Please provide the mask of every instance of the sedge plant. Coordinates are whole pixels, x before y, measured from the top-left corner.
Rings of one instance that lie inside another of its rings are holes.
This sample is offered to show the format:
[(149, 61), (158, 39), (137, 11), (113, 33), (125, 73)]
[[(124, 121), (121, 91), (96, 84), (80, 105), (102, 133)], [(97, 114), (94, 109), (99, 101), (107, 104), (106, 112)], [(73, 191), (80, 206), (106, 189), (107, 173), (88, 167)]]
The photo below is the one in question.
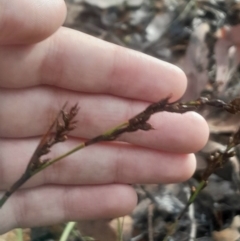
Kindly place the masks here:
[[(165, 111), (169, 112), (182, 113), (190, 111), (195, 111), (204, 106), (210, 106), (224, 110), (232, 114), (240, 113), (240, 98), (236, 98), (228, 103), (218, 99), (210, 99), (205, 97), (201, 97), (196, 100), (185, 102), (178, 102), (170, 103), (171, 95), (155, 103), (150, 104), (147, 108), (127, 121), (93, 138), (81, 143), (77, 146), (65, 153), (52, 159), (43, 157), (50, 152), (52, 146), (56, 144), (67, 140), (67, 136), (76, 126), (77, 121), (75, 119), (79, 109), (77, 104), (73, 106), (66, 112), (66, 103), (59, 112), (56, 118), (46, 133), (41, 139), (39, 144), (33, 154), (23, 174), (5, 193), (0, 200), (0, 209), (11, 195), (21, 187), (25, 182), (38, 173), (58, 161), (80, 150), (96, 143), (116, 140), (118, 137), (124, 133), (131, 133), (139, 130), (146, 131), (154, 130), (154, 128), (148, 121), (153, 114)], [(203, 173), (199, 184), (192, 193), (185, 207), (179, 215), (178, 220), (180, 219), (188, 208), (194, 201), (201, 190), (207, 185), (207, 181), (210, 175), (218, 168), (223, 166), (235, 153), (234, 148), (240, 144), (240, 128), (230, 139), (226, 147), (225, 151), (216, 151), (209, 156), (208, 165)], [(70, 231), (75, 224), (70, 222)]]

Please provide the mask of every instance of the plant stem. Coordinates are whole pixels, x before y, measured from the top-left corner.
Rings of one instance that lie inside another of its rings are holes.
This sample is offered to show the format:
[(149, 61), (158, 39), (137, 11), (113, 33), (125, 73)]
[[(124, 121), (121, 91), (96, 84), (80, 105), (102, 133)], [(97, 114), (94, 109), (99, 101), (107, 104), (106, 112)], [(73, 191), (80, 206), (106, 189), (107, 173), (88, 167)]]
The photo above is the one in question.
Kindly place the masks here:
[(23, 241), (23, 230), (19, 228), (17, 230), (16, 228), (17, 237), (17, 241)]
[(77, 223), (75, 222), (68, 222), (65, 228), (64, 229), (64, 230), (60, 238), (60, 241), (67, 241), (68, 238), (70, 234), (73, 230), (75, 226)]
[(11, 195), (20, 187), (32, 176), (29, 174), (30, 173), (26, 171), (17, 182), (15, 182), (11, 188), (5, 192), (3, 196), (0, 200), (0, 208), (1, 208)]
[(117, 241), (123, 241), (123, 230), (124, 220), (124, 216), (121, 220), (121, 218), (117, 218)]
[(0, 199), (0, 208), (1, 208), (11, 195), (18, 189), (29, 179), (33, 176), (35, 175), (49, 166), (62, 159), (84, 148), (85, 147), (89, 146), (98, 142), (105, 141), (109, 141), (113, 139), (115, 139), (120, 135), (125, 132), (129, 124), (128, 122), (124, 122), (116, 127), (111, 129), (100, 135), (85, 142), (80, 144), (74, 148), (67, 152), (41, 165), (36, 169), (32, 171), (29, 170), (29, 166), (31, 162), (29, 163), (27, 168), (25, 172), (22, 176), (9, 190), (5, 192), (4, 196)]
[(85, 147), (85, 143), (81, 143), (81, 144), (77, 146), (69, 151), (51, 160), (47, 162), (38, 169), (32, 173), (32, 176), (36, 174), (44, 169), (58, 161), (59, 161), (64, 158), (83, 148)]
[[(39, 172), (58, 161), (70, 155), (83, 148), (96, 143), (104, 141), (115, 141), (121, 134), (134, 132), (140, 130), (148, 131), (153, 129), (150, 123), (147, 122), (153, 114), (164, 111), (179, 113), (184, 113), (190, 111), (197, 110), (199, 107), (207, 105), (222, 109), (234, 114), (240, 112), (240, 98), (237, 98), (228, 103), (222, 101), (217, 99), (210, 100), (205, 97), (201, 97), (197, 100), (184, 103), (179, 102), (171, 103), (169, 102), (171, 95), (155, 103), (150, 104), (147, 108), (127, 121), (110, 130), (87, 141), (79, 145), (67, 152), (51, 160), (43, 160), (40, 158), (50, 152), (50, 148), (55, 144), (66, 140), (68, 132), (74, 129), (76, 122), (72, 120), (76, 115), (79, 109), (77, 104), (70, 109), (69, 113), (64, 113), (65, 104), (50, 127), (47, 132), (42, 138), (38, 146), (32, 156), (23, 175), (3, 196), (0, 200), (0, 208), (14, 192), (22, 186), (26, 181)], [(233, 145), (239, 144), (238, 138), (239, 132), (234, 140)], [(55, 134), (51, 134), (53, 130), (54, 126), (56, 126), (56, 130)], [(58, 120), (61, 115), (62, 117), (62, 123)], [(207, 174), (212, 173), (212, 166)], [(214, 169), (218, 167), (218, 165), (213, 165)], [(227, 157), (234, 153), (228, 153)], [(203, 180), (207, 180), (205, 177)]]
[(191, 195), (188, 201), (188, 202), (185, 207), (180, 214), (177, 219), (178, 220), (180, 220), (188, 208), (195, 200), (199, 193), (206, 185), (206, 181), (204, 180), (202, 180), (199, 184), (196, 189)]
[(103, 141), (108, 137), (112, 136), (113, 133), (117, 131), (123, 129), (121, 128), (126, 127), (128, 126), (128, 122), (124, 122), (116, 127), (107, 131), (101, 135), (100, 135), (85, 142), (80, 144), (74, 148), (67, 152), (47, 162), (39, 168), (39, 169), (32, 173), (32, 176), (46, 168), (51, 165), (58, 161), (59, 161), (64, 158), (86, 147), (101, 141)]

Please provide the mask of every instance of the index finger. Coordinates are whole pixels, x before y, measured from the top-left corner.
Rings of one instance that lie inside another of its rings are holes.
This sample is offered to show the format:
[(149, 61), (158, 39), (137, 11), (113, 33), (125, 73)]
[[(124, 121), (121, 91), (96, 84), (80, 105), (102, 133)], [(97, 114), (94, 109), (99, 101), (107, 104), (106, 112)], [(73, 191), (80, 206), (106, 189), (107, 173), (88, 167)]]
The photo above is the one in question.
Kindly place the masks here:
[(234, 45), (239, 46), (240, 44), (240, 33), (239, 35), (240, 29), (240, 24), (232, 26), (225, 26), (221, 28), (221, 29), (217, 31), (216, 36), (220, 38), (222, 38), (228, 41), (229, 42), (229, 46)]
[(66, 8), (65, 4), (63, 0), (37, 0), (39, 1), (20, 0), (16, 1), (12, 0), (0, 0), (0, 45), (27, 44), (31, 44), (42, 40), (49, 36), (59, 28), (62, 24), (65, 18), (66, 14)]
[(147, 55), (112, 44), (71, 29), (61, 28), (51, 37), (33, 46), (20, 46), (0, 48), (0, 87), (9, 88), (20, 88), (34, 86), (44, 84), (87, 93), (109, 94), (148, 101), (156, 101), (167, 96), (172, 95), (172, 101), (180, 98), (185, 91), (187, 82), (185, 75), (180, 69), (175, 66)]

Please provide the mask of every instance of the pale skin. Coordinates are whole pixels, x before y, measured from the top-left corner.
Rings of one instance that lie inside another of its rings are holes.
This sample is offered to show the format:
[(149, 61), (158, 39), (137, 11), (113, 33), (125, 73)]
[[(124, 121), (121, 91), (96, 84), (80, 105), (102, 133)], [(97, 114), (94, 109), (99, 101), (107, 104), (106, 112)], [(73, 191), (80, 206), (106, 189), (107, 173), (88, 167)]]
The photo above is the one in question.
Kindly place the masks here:
[[(85, 139), (93, 137), (125, 121), (145, 108), (149, 104), (172, 94), (171, 102), (179, 99), (186, 89), (187, 81), (183, 72), (174, 66), (143, 54), (114, 45), (73, 30), (61, 27), (66, 15), (65, 2), (58, 0), (19, 1), (7, 0), (0, 0), (0, 147), (0, 195), (17, 180), (23, 172), (40, 138), (48, 128), (55, 115), (66, 100), (71, 104), (79, 103), (80, 109), (77, 116), (78, 126), (71, 134), (68, 141), (57, 145), (50, 154), (54, 157), (61, 154), (75, 146)], [(122, 216), (130, 213), (137, 203), (136, 193), (130, 184), (141, 183), (168, 183), (186, 181), (194, 172), (196, 164), (194, 153), (204, 146), (208, 138), (208, 126), (204, 119), (196, 113), (191, 112), (184, 114), (158, 113), (149, 120), (155, 129), (147, 132), (142, 131), (123, 135), (118, 139), (123, 142), (98, 144), (80, 151), (57, 163), (35, 176), (20, 190), (13, 195), (0, 210), (0, 234), (13, 228), (40, 226), (73, 220), (108, 218)]]

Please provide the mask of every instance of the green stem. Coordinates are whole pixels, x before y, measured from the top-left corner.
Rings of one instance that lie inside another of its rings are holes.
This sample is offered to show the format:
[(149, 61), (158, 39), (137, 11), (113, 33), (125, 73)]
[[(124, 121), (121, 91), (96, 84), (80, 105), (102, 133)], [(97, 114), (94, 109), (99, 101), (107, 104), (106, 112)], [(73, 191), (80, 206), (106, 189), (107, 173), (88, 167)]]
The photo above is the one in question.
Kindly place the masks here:
[(191, 195), (186, 205), (183, 210), (182, 210), (180, 214), (173, 224), (169, 231), (167, 235), (165, 236), (163, 241), (167, 241), (171, 235), (173, 235), (175, 232), (179, 221), (185, 213), (190, 205), (193, 203), (200, 192), (206, 185), (206, 181), (204, 180), (202, 180), (197, 187), (197, 188)]
[(124, 128), (122, 127), (126, 127), (130, 124), (127, 122), (125, 122), (119, 125), (114, 128), (111, 129), (107, 131), (103, 134), (101, 135), (104, 136), (110, 136), (115, 132), (118, 130)]
[(188, 202), (189, 205), (193, 203), (196, 198), (201, 190), (205, 187), (206, 183), (206, 181), (204, 180), (202, 180), (197, 187), (197, 188), (192, 194)]
[(121, 218), (117, 218), (117, 241), (123, 241), (123, 232), (124, 218), (123, 218), (121, 223)]
[(175, 233), (178, 223), (179, 220), (178, 219), (176, 220), (175, 221), (171, 226), (170, 229), (167, 234), (164, 238), (163, 241), (168, 241), (173, 234)]
[(75, 226), (77, 223), (75, 222), (68, 222), (60, 238), (60, 241), (67, 241), (68, 238), (70, 234), (73, 230)]
[(85, 143), (81, 143), (81, 144), (77, 146), (69, 151), (51, 160), (47, 162), (38, 169), (32, 173), (32, 176), (36, 174), (49, 166), (62, 159), (68, 156), (81, 149), (85, 147)]
[(17, 230), (16, 228), (17, 236), (17, 241), (23, 241), (23, 230), (19, 228)]
[[(40, 167), (39, 169), (32, 173), (32, 176), (41, 171), (49, 166), (62, 159), (76, 152), (77, 151), (82, 149), (88, 146), (88, 145), (85, 144), (88, 142), (89, 144), (89, 141), (86, 142), (82, 143), (77, 146), (69, 151), (49, 161)], [(107, 137), (105, 136), (110, 136), (115, 132), (120, 129), (127, 126), (128, 124), (128, 122), (125, 122), (112, 129), (107, 131), (100, 136)], [(94, 143), (90, 143), (92, 144), (96, 143), (95, 141)]]
[(0, 208), (1, 208), (11, 195), (18, 189), (30, 178), (44, 169), (58, 161), (74, 153), (79, 150), (83, 149), (83, 148), (101, 141), (105, 141), (108, 140), (108, 137), (115, 136), (116, 137), (123, 133), (119, 132), (118, 134), (118, 131), (120, 131), (127, 127), (130, 124), (127, 122), (125, 122), (107, 131), (101, 135), (100, 135), (85, 142), (80, 144), (74, 148), (67, 152), (43, 164), (37, 169), (31, 172), (29, 172), (28, 168), (21, 178), (12, 186), (10, 190), (6, 192), (2, 198), (0, 198)]
[(188, 201), (188, 202), (185, 207), (180, 214), (177, 219), (178, 220), (180, 220), (190, 205), (193, 203), (200, 192), (206, 185), (206, 181), (204, 180), (202, 180), (197, 187), (197, 188), (191, 195)]

